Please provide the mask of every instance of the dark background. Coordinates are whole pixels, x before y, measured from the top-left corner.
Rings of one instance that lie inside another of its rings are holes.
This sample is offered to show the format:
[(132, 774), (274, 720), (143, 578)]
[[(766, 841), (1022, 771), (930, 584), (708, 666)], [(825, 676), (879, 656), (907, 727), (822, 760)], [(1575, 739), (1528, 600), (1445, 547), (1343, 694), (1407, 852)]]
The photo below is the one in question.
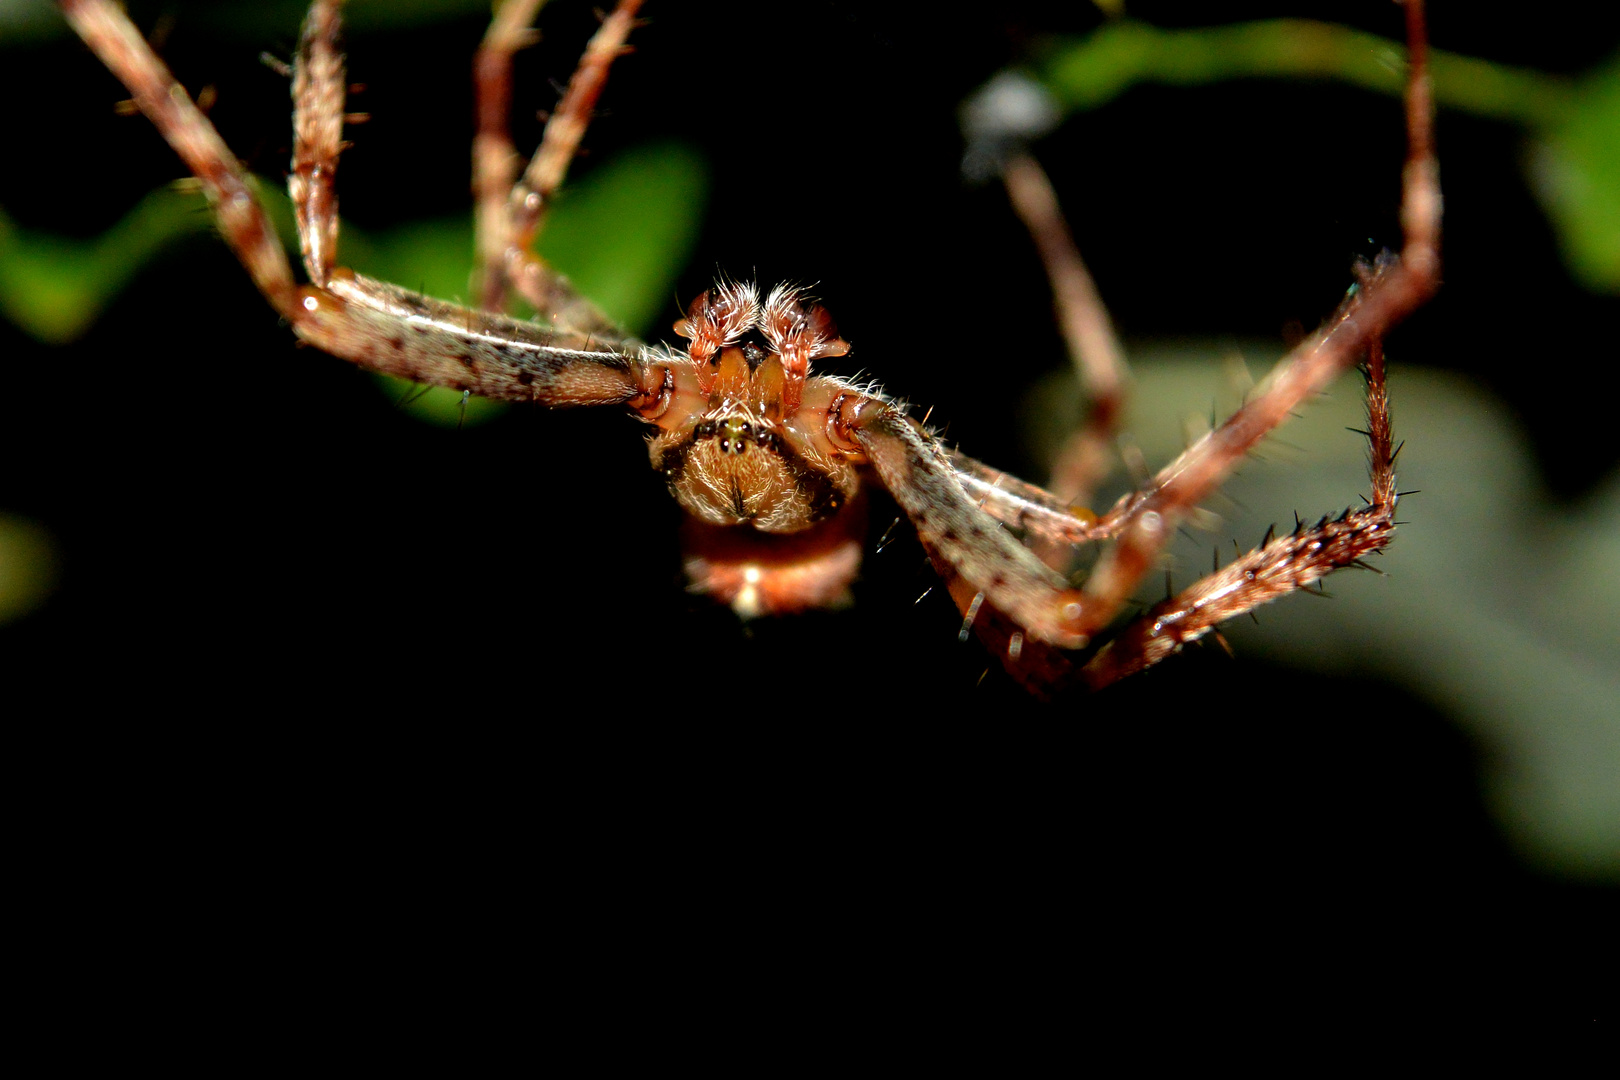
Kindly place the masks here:
[[(851, 610), (746, 625), (682, 591), (674, 506), (647, 465), (638, 425), (614, 413), (518, 411), (461, 433), (402, 417), (358, 370), (294, 345), (221, 244), (201, 237), (153, 264), (78, 345), (51, 350), (3, 326), (5, 506), (46, 523), (61, 545), (62, 586), (42, 612), (0, 630), (1, 663), (51, 705), (25, 711), (50, 731), (38, 761), (69, 790), (116, 789), (158, 840), (138, 859), (115, 823), (107, 850), (141, 875), (188, 862), (199, 837), (230, 878), (258, 865), (307, 867), (364, 890), (456, 877), (515, 913), (538, 898), (520, 866), (545, 869), (547, 902), (622, 915), (689, 904), (747, 927), (791, 919), (809, 939), (859, 925), (927, 965), (945, 963), (929, 942), (947, 924), (997, 927), (1008, 955), (1081, 956), (1124, 944), (1196, 957), (1200, 969), (1254, 961), (1238, 943), (1257, 940), (1279, 974), (1362, 969), (1395, 952), (1436, 983), (1471, 974), (1504, 993), (1523, 964), (1582, 1001), (1570, 964), (1593, 949), (1603, 891), (1541, 876), (1517, 863), (1485, 812), (1476, 767), (1483, 752), (1453, 721), (1384, 682), (1329, 679), (1201, 649), (1097, 697), (1037, 706), (1003, 678), (936, 591), (910, 537), (869, 558)], [(1014, 417), (1030, 380), (1063, 364), (1041, 271), (996, 189), (963, 185), (954, 109), (966, 94), (1048, 32), (1085, 32), (1100, 21), (1088, 5), (998, 4), (966, 21), (910, 4), (652, 4), (587, 141), (593, 159), (651, 138), (682, 137), (707, 155), (713, 188), (699, 247), (678, 287), (689, 298), (716, 272), (816, 282), (865, 368), (922, 406), (973, 454), (1031, 475)], [(1067, 125), (1040, 147), (1125, 337), (1280, 338), (1333, 310), (1353, 257), (1394, 245), (1401, 124), (1395, 103), (1340, 87), (1239, 83), (1189, 93), (1145, 87)], [(1551, 491), (1574, 501), (1616, 466), (1616, 443), (1581, 437), (1606, 426), (1620, 377), (1609, 363), (1548, 375), (1548, 338), (1612, 352), (1618, 302), (1573, 287), (1519, 169), (1520, 133), (1506, 125), (1449, 115), (1440, 121), (1447, 197), (1446, 291), (1398, 335), (1404, 362), (1462, 369), (1512, 404)], [(74, 40), (56, 36), (16, 50), (0, 81), (16, 109), (0, 202), (22, 226), (91, 237), (180, 170), (146, 123), (108, 114), (118, 89)], [(374, 117), (343, 164), (344, 213), (370, 230), (467, 206), (468, 63), (484, 23), (473, 17), (351, 36), (352, 72)], [(269, 34), (230, 29), (215, 10), (134, 4), (140, 24), (175, 15), (164, 55), (188, 85), (216, 85), (215, 122), (255, 169), (273, 176), (286, 158), (286, 85), (254, 58), (291, 52), (298, 14)], [(1502, 21), (1435, 6), (1435, 45), (1512, 64), (1576, 73), (1612, 54), (1620, 33), (1551, 16)], [(520, 66), (517, 100), (549, 105), (594, 20), (588, 7), (559, 3)], [(1300, 12), (1282, 4), (1134, 4), (1132, 15), (1167, 27)], [(1310, 4), (1308, 14), (1399, 36), (1399, 10), (1384, 3)], [(973, 934), (951, 948), (994, 965), (1000, 948)]]

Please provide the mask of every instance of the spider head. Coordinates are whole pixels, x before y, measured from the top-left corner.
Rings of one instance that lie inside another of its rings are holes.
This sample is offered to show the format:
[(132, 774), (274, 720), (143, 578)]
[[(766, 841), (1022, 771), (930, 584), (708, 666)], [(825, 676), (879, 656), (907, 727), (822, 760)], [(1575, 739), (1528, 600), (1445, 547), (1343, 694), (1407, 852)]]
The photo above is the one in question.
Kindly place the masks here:
[(755, 285), (722, 283), (696, 298), (674, 330), (690, 340), (686, 356), (677, 359), (696, 387), (656, 421), (665, 431), (651, 441), (652, 465), (666, 475), (673, 495), (695, 518), (710, 525), (747, 525), (770, 534), (802, 531), (836, 513), (855, 492), (857, 481), (852, 467), (825, 443), (825, 406), (817, 404), (824, 395), (807, 376), (810, 360), (848, 351), (823, 307), (803, 302), (797, 289), (778, 285), (762, 303)]

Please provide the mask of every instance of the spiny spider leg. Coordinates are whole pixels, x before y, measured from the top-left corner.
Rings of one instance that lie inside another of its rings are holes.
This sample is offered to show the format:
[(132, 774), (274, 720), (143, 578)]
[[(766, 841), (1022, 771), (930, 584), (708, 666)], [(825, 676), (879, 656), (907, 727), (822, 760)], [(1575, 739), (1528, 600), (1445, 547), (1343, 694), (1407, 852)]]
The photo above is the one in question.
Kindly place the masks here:
[(1105, 552), (1085, 585), (1086, 601), (1077, 629), (1087, 636), (1095, 634), (1129, 598), (1158, 557), (1180, 520), (1212, 492), (1257, 442), (1361, 356), (1369, 355), (1369, 403), (1375, 501), (1367, 508), (1271, 542), (1150, 612), (1090, 663), (1084, 678), (1094, 688), (1146, 666), (1217, 622), (1307, 584), (1386, 545), (1393, 528), (1394, 489), (1381, 346), (1382, 335), (1431, 296), (1439, 284), (1440, 191), (1432, 135), (1432, 103), (1426, 63), (1426, 37), (1421, 0), (1407, 0), (1409, 73), (1406, 109), (1409, 143), (1402, 184), (1403, 252), (1398, 260), (1387, 259), (1353, 292), (1332, 321), (1282, 361), (1252, 400), (1158, 475), (1148, 492), (1125, 498), (1101, 524), (1120, 528), (1119, 540)]
[[(1127, 603), (1181, 523), (1230, 473), (1263, 437), (1364, 355), (1377, 354), (1369, 363), (1369, 405), (1375, 494), (1372, 505), (1269, 543), (1152, 610), (1091, 659), (1081, 677), (1093, 689), (1146, 667), (1228, 618), (1292, 591), (1387, 545), (1393, 529), (1394, 492), (1381, 347), (1382, 335), (1428, 299), (1439, 285), (1440, 190), (1432, 137), (1432, 104), (1426, 63), (1426, 34), (1421, 0), (1406, 0), (1409, 70), (1406, 110), (1409, 144), (1402, 180), (1403, 252), (1365, 276), (1332, 320), (1282, 360), (1249, 403), (1156, 476), (1146, 490), (1124, 498), (1099, 521), (1071, 509), (1062, 497), (1014, 480), (959, 454), (951, 458), (956, 484), (979, 495), (979, 508), (996, 520), (1025, 530), (1039, 542), (1116, 536), (1079, 592), (1056, 589), (1045, 606), (1018, 597), (1019, 609), (1005, 607), (984, 583), (992, 569), (940, 555), (937, 529), (911, 514), (967, 621), (999, 652), (1012, 675), (1038, 694), (1071, 676), (1069, 659), (1028, 643), (1077, 648), (1096, 638)], [(1043, 253), (1062, 306), (1065, 290), (1080, 312), (1066, 327), (1072, 352), (1109, 348), (1100, 304), (1088, 310), (1083, 284), (1061, 284), (1066, 252), (1042, 241)], [(1057, 207), (1040, 205), (1038, 176), (1026, 173), (1008, 185), (1016, 202), (1021, 195), (1035, 200), (1018, 211), (1029, 221), (1049, 221)], [(1030, 608), (1044, 608), (1052, 622), (1042, 622)], [(883, 476), (892, 490), (908, 478)]]
[(333, 355), (374, 370), (507, 401), (531, 401), (554, 406), (632, 403), (655, 400), (659, 392), (639, 355), (616, 351), (630, 341), (559, 331), (426, 298), (334, 266), (337, 237), (336, 200), (332, 189), (340, 143), (345, 75), (335, 46), (339, 4), (325, 0), (314, 5), (302, 40), (295, 75), (297, 148), (290, 186), (300, 226), (300, 239), (314, 285), (296, 287), (287, 258), (252, 190), (244, 169), (118, 7), (106, 0), (61, 0), (61, 7), (77, 32), (126, 86), (141, 109), (202, 182), (223, 235), (262, 292), (300, 338)]
[(1297, 525), (1291, 534), (1274, 538), (1268, 533), (1267, 542), (1190, 587), (1152, 607), (1103, 648), (1081, 669), (1080, 676), (1089, 688), (1096, 689), (1148, 667), (1208, 632), (1221, 622), (1298, 589), (1306, 588), (1334, 570), (1359, 564), (1362, 557), (1381, 551), (1393, 537), (1396, 501), (1394, 457), (1382, 342), (1376, 338), (1369, 345), (1366, 365), (1369, 454), (1373, 496), (1366, 507), (1346, 511), (1335, 520), (1324, 518), (1313, 526)]
[(1367, 353), (1372, 344), (1429, 298), (1439, 285), (1440, 191), (1432, 138), (1432, 104), (1426, 62), (1426, 37), (1421, 0), (1408, 0), (1409, 75), (1406, 107), (1409, 141), (1402, 186), (1403, 251), (1398, 261), (1384, 266), (1345, 303), (1333, 320), (1284, 358), (1246, 405), (1160, 472), (1148, 493), (1126, 498), (1104, 523), (1121, 522), (1119, 540), (1105, 552), (1084, 587), (1087, 601), (1076, 629), (1088, 637), (1096, 634), (1113, 618), (1153, 566), (1181, 520), (1213, 491), (1265, 435)]
[(504, 307), (508, 285), (516, 289), (546, 320), (559, 327), (595, 334), (615, 334), (614, 324), (532, 251), (549, 208), (586, 131), (614, 60), (628, 50), (625, 44), (643, 0), (621, 0), (586, 47), (564, 95), (546, 123), (541, 142), (520, 179), (515, 178), (517, 159), (508, 134), (511, 56), (522, 43), (540, 0), (513, 0), (499, 10), (475, 62), (479, 128), (474, 157), (474, 188), (478, 198), (478, 245), (481, 307), (496, 312)]

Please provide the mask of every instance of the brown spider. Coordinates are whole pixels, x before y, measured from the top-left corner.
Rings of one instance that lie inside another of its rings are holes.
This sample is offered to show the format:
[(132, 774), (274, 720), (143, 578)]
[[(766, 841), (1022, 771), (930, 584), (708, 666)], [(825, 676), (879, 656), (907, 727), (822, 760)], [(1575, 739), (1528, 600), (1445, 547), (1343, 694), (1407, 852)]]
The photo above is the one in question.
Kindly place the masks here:
[[(309, 283), (301, 287), (236, 158), (117, 7), (106, 0), (61, 0), (72, 24), (202, 182), (224, 237), (267, 299), (302, 340), (366, 368), (486, 397), (554, 406), (622, 405), (658, 430), (649, 440), (650, 458), (687, 514), (684, 536), (691, 583), (749, 617), (840, 604), (857, 570), (865, 532), (864, 480), (885, 488), (911, 523), (970, 627), (993, 648), (1012, 675), (1039, 694), (1072, 683), (1098, 688), (1155, 663), (1230, 618), (1357, 562), (1390, 542), (1397, 496), (1380, 343), (1383, 334), (1428, 298), (1438, 283), (1439, 188), (1431, 143), (1422, 2), (1407, 3), (1411, 57), (1407, 117), (1410, 143), (1403, 183), (1404, 251), (1367, 272), (1335, 316), (1291, 353), (1243, 408), (1136, 491), (1101, 515), (1074, 508), (1095, 480), (1098, 450), (1109, 441), (1122, 360), (1039, 167), (1017, 153), (1003, 163), (1008, 190), (1042, 250), (1071, 342), (1096, 402), (1092, 424), (1074, 438), (1050, 493), (946, 448), (898, 402), (869, 386), (812, 372), (812, 363), (849, 351), (825, 310), (793, 288), (721, 282), (694, 300), (675, 328), (686, 347), (647, 347), (628, 337), (530, 251), (544, 213), (576, 149), (608, 71), (634, 24), (641, 0), (621, 0), (588, 47), (536, 154), (519, 178), (506, 126), (510, 60), (538, 5), (514, 0), (500, 8), (479, 59), (480, 124), (475, 154), (482, 274), (478, 311), (435, 300), (339, 267), (335, 174), (343, 143), (346, 78), (338, 46), (340, 1), (314, 0), (294, 62), (295, 140), (289, 183)], [(1368, 506), (1276, 538), (1109, 632), (1178, 527), (1269, 431), (1365, 356), (1374, 489)], [(1077, 586), (1063, 573), (1073, 544), (1109, 541), (1086, 583)], [(502, 315), (511, 290), (549, 317), (545, 325)]]

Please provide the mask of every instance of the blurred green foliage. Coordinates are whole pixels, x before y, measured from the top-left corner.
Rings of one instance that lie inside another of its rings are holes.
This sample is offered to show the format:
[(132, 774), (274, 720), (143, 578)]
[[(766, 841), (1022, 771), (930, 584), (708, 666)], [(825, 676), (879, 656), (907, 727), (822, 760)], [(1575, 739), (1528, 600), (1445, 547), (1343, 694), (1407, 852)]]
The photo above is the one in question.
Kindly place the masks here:
[(1534, 131), (1530, 161), (1537, 192), (1556, 229), (1567, 265), (1579, 282), (1593, 291), (1620, 292), (1620, 56), (1612, 62), (1582, 79), (1571, 97), (1568, 108), (1545, 128)]
[[(1434, 90), (1438, 107), (1519, 124), (1531, 140), (1527, 159), (1536, 190), (1558, 234), (1565, 261), (1578, 282), (1595, 292), (1620, 293), (1620, 57), (1575, 80), (1435, 50), (1430, 56)], [(1329, 24), (1298, 20), (1278, 20), (1172, 32), (1122, 18), (1081, 39), (1059, 42), (1050, 49), (1037, 74), (1067, 112), (1096, 109), (1135, 85), (1146, 83), (1187, 86), (1258, 77), (1316, 78), (1346, 83), (1393, 96), (1403, 92), (1404, 47), (1383, 38)]]
[(0, 623), (24, 615), (39, 605), (55, 587), (59, 573), (59, 560), (48, 531), (39, 523), (15, 514), (0, 511)]

